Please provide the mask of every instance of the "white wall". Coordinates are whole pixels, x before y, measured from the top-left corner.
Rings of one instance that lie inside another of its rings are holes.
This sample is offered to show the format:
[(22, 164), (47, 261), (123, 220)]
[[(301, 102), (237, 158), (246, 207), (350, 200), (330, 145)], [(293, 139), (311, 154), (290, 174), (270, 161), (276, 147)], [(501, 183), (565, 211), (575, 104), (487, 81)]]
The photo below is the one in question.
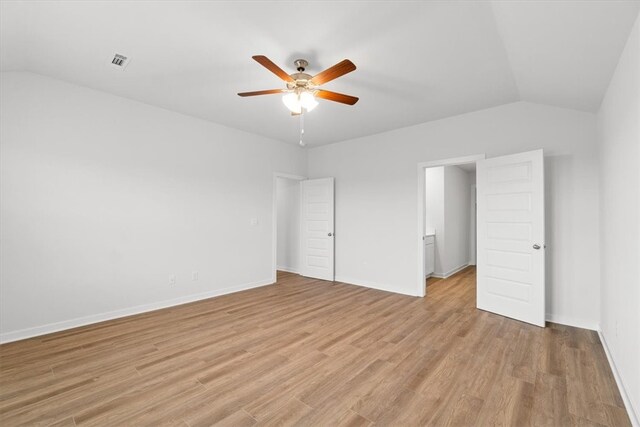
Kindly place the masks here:
[[(269, 283), (272, 275), (272, 245), (273, 175), (274, 171), (305, 175), (307, 153), (296, 147), (147, 105), (29, 73), (8, 73), (1, 73), (1, 199), (0, 331), (4, 341), (142, 310)], [(193, 270), (199, 271), (199, 280), (191, 281)], [(176, 285), (169, 285), (171, 274), (176, 276)]]
[(601, 279), (601, 323), (602, 335), (621, 379), (635, 413), (636, 425), (640, 425), (640, 329), (640, 129), (640, 24), (637, 20), (617, 67), (598, 114), (600, 183)]
[(407, 294), (417, 294), (418, 281), (418, 240), (422, 219), (418, 217), (418, 188), (417, 163), (483, 153), (490, 157), (543, 148), (545, 152), (547, 242), (547, 309), (551, 319), (596, 329), (599, 317), (598, 191), (595, 114), (523, 102), (519, 102), (339, 143), (309, 149), (309, 172), (311, 177), (334, 176), (336, 181), (336, 275), (338, 279)]
[(292, 179), (278, 177), (276, 181), (277, 187), (277, 269), (282, 271), (299, 272), (300, 242), (300, 181)]
[(470, 203), (470, 190), (471, 182), (468, 173), (460, 168), (455, 166), (446, 166), (444, 169), (444, 204), (445, 226), (445, 254), (443, 268), (443, 274), (445, 278), (469, 263)]

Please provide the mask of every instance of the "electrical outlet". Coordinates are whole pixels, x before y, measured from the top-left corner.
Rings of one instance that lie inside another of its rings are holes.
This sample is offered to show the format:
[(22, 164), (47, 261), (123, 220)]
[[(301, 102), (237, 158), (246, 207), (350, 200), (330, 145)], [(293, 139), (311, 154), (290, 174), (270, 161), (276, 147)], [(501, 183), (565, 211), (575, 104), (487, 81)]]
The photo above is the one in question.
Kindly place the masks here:
[(169, 279), (169, 285), (171, 286), (176, 285), (176, 277), (175, 275), (171, 275)]
[(197, 271), (192, 271), (192, 281), (197, 281), (199, 278), (199, 272)]

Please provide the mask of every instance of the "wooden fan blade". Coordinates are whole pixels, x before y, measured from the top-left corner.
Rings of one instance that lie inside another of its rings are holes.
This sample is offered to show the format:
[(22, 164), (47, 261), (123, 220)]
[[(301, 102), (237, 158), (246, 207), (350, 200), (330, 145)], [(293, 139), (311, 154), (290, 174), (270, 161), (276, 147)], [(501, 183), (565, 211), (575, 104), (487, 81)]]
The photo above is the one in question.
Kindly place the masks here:
[(324, 90), (317, 90), (315, 94), (316, 97), (349, 105), (353, 105), (358, 102), (359, 98), (335, 92)]
[(315, 85), (321, 85), (335, 79), (339, 77), (355, 70), (356, 67), (350, 60), (346, 59), (339, 63), (321, 72), (312, 78), (310, 82)]
[(282, 89), (271, 89), (273, 90), (268, 90), (256, 91), (250, 92), (238, 93), (239, 96), (244, 97), (261, 95), (274, 94), (282, 93), (285, 91)]
[(262, 65), (270, 71), (286, 82), (295, 82), (295, 80), (283, 70), (265, 56), (261, 55), (258, 55), (251, 57), (256, 61)]

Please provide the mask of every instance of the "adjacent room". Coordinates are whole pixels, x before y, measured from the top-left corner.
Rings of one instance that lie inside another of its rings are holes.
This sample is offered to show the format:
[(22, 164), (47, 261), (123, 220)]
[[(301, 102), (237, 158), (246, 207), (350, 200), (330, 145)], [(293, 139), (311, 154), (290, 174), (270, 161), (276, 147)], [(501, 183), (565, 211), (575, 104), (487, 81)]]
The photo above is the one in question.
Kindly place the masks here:
[(425, 275), (427, 279), (431, 277), (440, 279), (450, 277), (465, 268), (476, 264), (476, 246), (475, 235), (476, 221), (475, 162), (465, 164), (441, 166), (425, 168), (425, 223), (424, 227), (425, 255)]
[(142, 1), (0, 0), (0, 425), (5, 426), (514, 426), (637, 426), (640, 421), (640, 0), (412, 1)]
[(276, 177), (275, 195), (276, 199), (276, 212), (274, 219), (276, 230), (274, 234), (276, 247), (276, 261), (275, 272), (300, 274), (300, 198), (302, 177), (280, 175)]

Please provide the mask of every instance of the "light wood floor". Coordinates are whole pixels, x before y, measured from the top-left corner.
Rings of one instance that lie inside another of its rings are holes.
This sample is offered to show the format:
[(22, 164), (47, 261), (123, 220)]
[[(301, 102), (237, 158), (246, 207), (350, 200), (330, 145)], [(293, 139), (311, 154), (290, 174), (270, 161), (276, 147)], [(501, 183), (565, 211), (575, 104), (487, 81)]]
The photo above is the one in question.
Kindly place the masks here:
[(289, 274), (279, 275), (279, 284), (10, 344), (0, 346), (0, 425), (183, 425), (295, 425), (342, 426), (483, 425), (624, 426), (630, 424), (596, 332), (555, 325), (542, 329), (475, 309), (475, 269), (469, 268), (450, 278), (430, 284), (427, 298), (421, 299), (337, 283), (316, 281)]

